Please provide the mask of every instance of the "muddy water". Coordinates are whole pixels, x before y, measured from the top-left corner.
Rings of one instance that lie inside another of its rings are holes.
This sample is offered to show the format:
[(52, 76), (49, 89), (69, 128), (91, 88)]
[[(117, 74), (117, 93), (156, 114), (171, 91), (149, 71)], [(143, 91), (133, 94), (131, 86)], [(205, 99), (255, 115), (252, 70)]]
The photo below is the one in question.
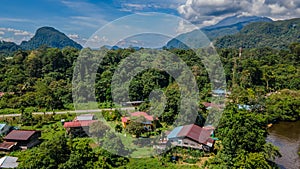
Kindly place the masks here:
[(267, 137), (267, 141), (272, 142), (272, 143), (280, 148), (280, 152), (282, 156), (282, 157), (275, 160), (276, 163), (283, 169), (300, 169), (300, 155), (299, 157), (298, 153), (300, 150), (300, 121), (296, 121), (298, 122), (281, 122), (272, 126), (269, 130), (269, 134), (271, 134)]

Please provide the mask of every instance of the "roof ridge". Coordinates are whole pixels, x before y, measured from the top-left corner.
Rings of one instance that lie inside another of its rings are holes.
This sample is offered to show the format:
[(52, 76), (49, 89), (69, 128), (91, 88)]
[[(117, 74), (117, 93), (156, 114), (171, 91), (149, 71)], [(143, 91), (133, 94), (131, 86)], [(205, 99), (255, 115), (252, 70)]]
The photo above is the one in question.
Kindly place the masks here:
[(189, 129), (187, 133), (187, 134), (190, 133), (195, 124), (190, 124), (191, 127)]

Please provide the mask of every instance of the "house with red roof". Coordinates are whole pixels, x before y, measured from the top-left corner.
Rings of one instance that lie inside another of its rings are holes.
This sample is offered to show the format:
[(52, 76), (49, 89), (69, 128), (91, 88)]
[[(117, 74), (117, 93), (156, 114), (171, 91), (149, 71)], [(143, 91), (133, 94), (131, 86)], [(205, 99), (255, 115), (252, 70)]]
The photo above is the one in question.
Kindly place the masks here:
[(41, 137), (41, 131), (31, 130), (12, 130), (7, 136), (3, 138), (4, 142), (0, 144), (0, 150), (3, 151), (10, 151), (18, 149), (20, 149), (24, 150), (35, 146), (40, 143), (39, 137)]
[(73, 136), (77, 136), (81, 137), (89, 135), (88, 134), (88, 133), (90, 125), (98, 121), (99, 120), (84, 120), (80, 121), (76, 120), (77, 121), (65, 122), (64, 125), (65, 130), (66, 128), (67, 133), (73, 135)]
[(167, 139), (170, 144), (174, 146), (186, 147), (196, 149), (200, 149), (206, 151), (212, 151), (214, 146), (215, 140), (211, 137), (214, 131), (214, 128), (210, 127), (201, 127), (197, 125), (193, 124), (189, 124), (191, 125), (180, 126), (175, 128), (167, 135)]
[(156, 120), (158, 120), (158, 118), (154, 118), (153, 116), (148, 114), (145, 112), (133, 112), (135, 113), (130, 113), (130, 115), (125, 117), (123, 117), (121, 118), (123, 127), (126, 128), (126, 127), (130, 122), (130, 121), (134, 120), (138, 120), (137, 121), (142, 123), (144, 125), (145, 129), (150, 130), (152, 130), (154, 128), (153, 123)]
[(64, 122), (64, 128), (66, 129), (67, 133), (73, 135), (73, 136), (77, 136), (81, 137), (89, 135), (88, 134), (90, 125), (98, 121), (93, 114), (83, 114), (75, 117), (73, 121), (69, 122)]

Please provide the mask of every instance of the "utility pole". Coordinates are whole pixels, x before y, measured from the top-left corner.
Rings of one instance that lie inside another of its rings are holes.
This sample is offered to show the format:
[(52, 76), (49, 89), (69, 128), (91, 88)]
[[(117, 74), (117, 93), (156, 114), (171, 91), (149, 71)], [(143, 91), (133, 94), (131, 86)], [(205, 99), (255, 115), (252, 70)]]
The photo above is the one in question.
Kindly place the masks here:
[(238, 64), (237, 59), (240, 60), (242, 56), (242, 47), (240, 47), (239, 50), (239, 57), (238, 58), (236, 57), (233, 58), (234, 65), (233, 68), (233, 73), (232, 86), (235, 87), (237, 83), (237, 70), (238, 72), (237, 68), (238, 70)]
[[(242, 56), (242, 47), (239, 48), (239, 53), (238, 57), (234, 56), (236, 57), (233, 57), (233, 65), (234, 63), (233, 68), (232, 84), (232, 91), (237, 88), (237, 81), (238, 65), (238, 61), (236, 60), (240, 60)], [(238, 97), (237, 100), (238, 102)]]

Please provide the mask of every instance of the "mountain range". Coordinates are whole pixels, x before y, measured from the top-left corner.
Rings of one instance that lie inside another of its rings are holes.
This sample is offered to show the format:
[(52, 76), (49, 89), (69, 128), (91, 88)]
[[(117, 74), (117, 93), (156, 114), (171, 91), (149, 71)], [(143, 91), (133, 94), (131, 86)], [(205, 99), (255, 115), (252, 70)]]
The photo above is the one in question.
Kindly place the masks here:
[(28, 41), (23, 41), (20, 45), (14, 44), (16, 43), (10, 42), (0, 41), (0, 53), (5, 54), (13, 52), (21, 49), (24, 50), (29, 50), (36, 49), (42, 46), (57, 48), (61, 49), (68, 46), (73, 47), (78, 49), (82, 49), (82, 46), (71, 39), (63, 33), (51, 27), (42, 27), (38, 29), (37, 30), (34, 36)]
[[(193, 44), (192, 48), (195, 48), (208, 45), (213, 41), (214, 46), (220, 48), (237, 48), (241, 47), (246, 48), (269, 47), (282, 49), (283, 48), (287, 48), (290, 43), (295, 42), (300, 42), (300, 18), (278, 21), (273, 21), (270, 19), (265, 17), (249, 16), (236, 16), (226, 18), (215, 25), (204, 27), (199, 30), (195, 30), (187, 33), (182, 34), (171, 40), (164, 46), (167, 48), (180, 48), (185, 49), (190, 48), (185, 44)], [(61, 49), (68, 46), (73, 47), (78, 49), (82, 49), (82, 46), (71, 39), (61, 32), (51, 27), (40, 27), (36, 32), (34, 36), (28, 41), (23, 41), (20, 45), (10, 42), (0, 41), (0, 54), (8, 55), (18, 50), (30, 50), (38, 48), (42, 46), (58, 48)], [(111, 49), (118, 49), (118, 46), (110, 47), (106, 46)]]
[[(235, 16), (224, 19), (217, 24), (212, 26), (205, 27), (199, 30), (195, 30), (181, 35), (169, 41), (166, 45), (167, 48), (179, 48), (186, 49), (190, 47), (193, 48), (198, 48), (204, 46), (208, 46), (207, 41), (211, 41), (215, 47), (220, 48), (259, 48), (268, 47), (280, 49), (287, 49), (292, 42), (300, 42), (300, 18), (296, 18), (287, 20), (272, 21), (271, 19), (264, 17), (248, 16), (242, 17)], [(210, 40), (205, 39), (206, 37)], [(188, 46), (185, 44), (189, 44)]]
[(237, 33), (232, 35), (227, 35), (216, 39), (213, 46), (220, 48), (237, 48), (241, 47), (246, 48), (257, 48), (268, 47), (280, 49), (287, 49), (292, 42), (300, 42), (300, 18), (296, 18), (294, 19), (286, 20), (270, 22), (258, 22), (247, 25)]
[(273, 21), (269, 18), (265, 17), (251, 16), (242, 16), (237, 15), (229, 17), (228, 17), (222, 20), (216, 24), (211, 26), (204, 27), (199, 30), (195, 30), (187, 33), (182, 34), (173, 39), (169, 41), (166, 45), (167, 48), (187, 48), (187, 47), (183, 42), (196, 44), (195, 47), (200, 47), (203, 45), (203, 41), (207, 40), (203, 38), (203, 34), (199, 36), (200, 32), (205, 34), (204, 35), (211, 41), (219, 37), (222, 37), (226, 35), (231, 35), (237, 33), (247, 25), (256, 22), (271, 22)]

